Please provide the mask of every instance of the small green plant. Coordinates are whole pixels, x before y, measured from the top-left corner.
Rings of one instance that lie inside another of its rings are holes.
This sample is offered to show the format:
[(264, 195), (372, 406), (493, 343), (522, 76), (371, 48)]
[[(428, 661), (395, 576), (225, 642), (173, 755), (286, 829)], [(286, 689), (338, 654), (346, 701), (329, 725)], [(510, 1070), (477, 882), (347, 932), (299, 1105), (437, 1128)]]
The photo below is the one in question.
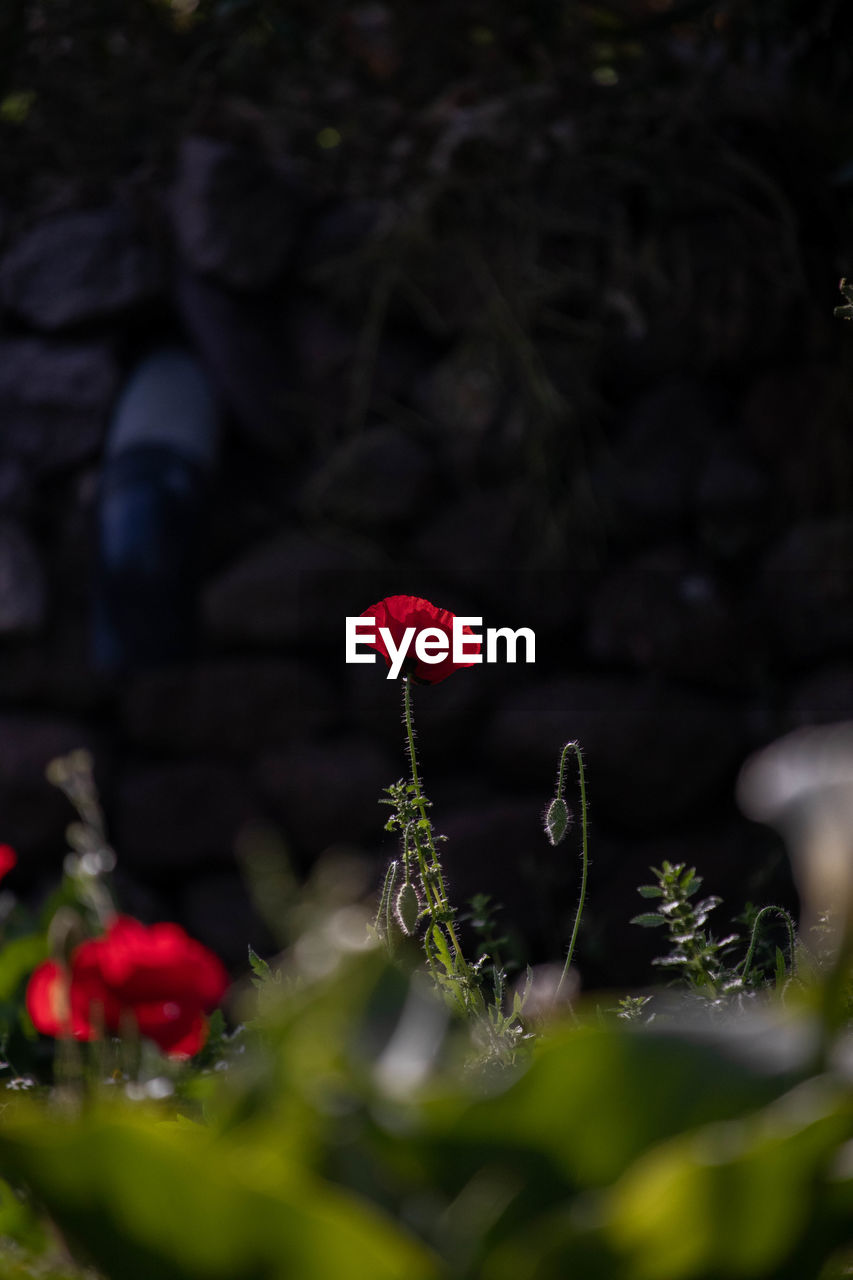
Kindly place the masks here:
[(585, 769), (582, 751), (579, 743), (573, 740), (565, 744), (561, 753), (555, 797), (550, 804), (545, 817), (546, 833), (552, 846), (558, 844), (569, 830), (570, 814), (563, 798), (563, 789), (567, 756), (573, 752), (578, 766), (582, 830), (581, 850), (582, 854), (582, 870), (578, 904), (568, 949), (559, 982), (555, 994), (555, 1000), (559, 997), (571, 968), (585, 904), (589, 865), (588, 842), (588, 813)]
[[(717, 941), (707, 926), (720, 898), (702, 897), (696, 869), (665, 862), (640, 889), (650, 908), (637, 922), (666, 932), (669, 951), (658, 961), (689, 990), (684, 1003), (715, 1015), (697, 1020), (659, 1016), (654, 995), (627, 994), (559, 1021), (550, 1016), (574, 955), (584, 905), (588, 865), (585, 770), (578, 743), (563, 747), (554, 795), (545, 814), (545, 834), (554, 846), (570, 831), (564, 776), (570, 760), (578, 762), (583, 875), (565, 966), (552, 968), (544, 1007), (537, 1008), (536, 972), (511, 985), (497, 905), (481, 893), (460, 913), (451, 906), (414, 743), (410, 673), (404, 679), (404, 720), (411, 776), (388, 787), (384, 800), (401, 848), (388, 869), (370, 942), (364, 938), (365, 911), (328, 879), (290, 905), (290, 947), (271, 963), (249, 948), (251, 980), (228, 1008), (241, 1019), (232, 1031), (220, 1010), (211, 1012), (204, 1045), (186, 1061), (169, 1061), (125, 1022), (87, 1047), (65, 1033), (56, 1043), (52, 1088), (12, 1064), (3, 1039), (0, 1085), (0, 1273), (25, 1280), (126, 1280), (270, 1277), (441, 1280), (582, 1276), (587, 1280), (838, 1279), (851, 1273), (853, 1182), (847, 1157), (853, 1132), (846, 1050), (851, 1009), (821, 995), (851, 978), (832, 920), (820, 919), (810, 949), (798, 948), (792, 921), (779, 906), (745, 909), (746, 954), (734, 934)], [(58, 773), (91, 826), (74, 859), (105, 846), (85, 757)], [(105, 872), (101, 860), (67, 865), (64, 891), (84, 924), (95, 926), (102, 900), (85, 877)], [(94, 1049), (83, 1080), (72, 1050)], [(786, 930), (788, 957), (767, 927)], [(798, 977), (792, 999), (778, 998)], [(824, 1026), (817, 1053), (815, 1023)]]
[(849, 320), (853, 319), (853, 284), (845, 278), (842, 278), (839, 284), (839, 289), (844, 299), (844, 304), (837, 306), (834, 310), (834, 317)]
[(457, 932), (456, 911), (449, 901), (438, 849), (443, 838), (435, 833), (427, 813), (430, 803), (422, 790), (414, 748), (408, 680), (404, 678), (404, 702), (412, 777), (411, 781), (400, 780), (386, 789), (387, 799), (379, 801), (393, 808), (384, 829), (401, 834), (400, 856), (392, 862), (386, 874), (374, 927), (393, 953), (400, 934), (411, 936), (420, 933), (430, 971), (456, 1011), (462, 1014), (481, 1014), (484, 1008), (478, 975), (465, 958)]
[[(722, 902), (714, 895), (692, 902), (703, 882), (694, 869), (664, 861), (661, 868), (651, 868), (657, 883), (638, 886), (641, 897), (657, 901), (656, 910), (634, 916), (631, 923), (647, 928), (665, 928), (670, 942), (668, 954), (653, 959), (653, 964), (675, 970), (676, 976), (694, 992), (714, 1002), (733, 994), (769, 985), (775, 979), (776, 988), (781, 990), (796, 973), (796, 945), (793, 921), (787, 911), (772, 904), (759, 909), (748, 905), (740, 919), (751, 930), (745, 957), (739, 962), (734, 959), (734, 946), (741, 938), (736, 932), (717, 940), (705, 927), (710, 915)], [(775, 916), (784, 922), (788, 938), (788, 962), (779, 947), (773, 948), (762, 935), (764, 924)]]
[(632, 996), (628, 995), (620, 998), (615, 1012), (618, 1019), (624, 1022), (638, 1022), (643, 1020), (644, 1016), (654, 1016), (645, 1014), (646, 1007), (652, 1000), (652, 996)]
[[(496, 936), (489, 901), (483, 894), (473, 902), (471, 914), (461, 917), (450, 901), (439, 849), (446, 838), (436, 832), (429, 814), (431, 804), (424, 790), (415, 743), (412, 683), (434, 683), (460, 668), (473, 665), (473, 661), (459, 661), (450, 643), (455, 621), (453, 615), (417, 597), (390, 596), (366, 612), (382, 622), (378, 638), (366, 642), (383, 654), (393, 675), (389, 644), (395, 654), (402, 652), (419, 625), (426, 624), (433, 635), (448, 637), (437, 667), (434, 660), (407, 658), (402, 667), (404, 742), (410, 776), (387, 787), (380, 802), (392, 809), (384, 828), (400, 837), (400, 850), (387, 869), (371, 933), (394, 955), (403, 938), (419, 938), (432, 977), (455, 1014), (472, 1021), (477, 1041), (485, 1047), (485, 1057), (514, 1062), (516, 1048), (524, 1038), (523, 1013), (525, 996), (516, 989), (508, 1002), (507, 978), (498, 947), (506, 940)], [(555, 794), (543, 817), (544, 832), (552, 847), (564, 841), (571, 824), (571, 814), (563, 794), (567, 759), (573, 753), (578, 765), (582, 830), (582, 874), (578, 905), (563, 968), (553, 996), (556, 1006), (572, 964), (585, 902), (588, 871), (588, 830), (585, 773), (580, 744), (571, 740), (561, 751)], [(461, 924), (468, 923), (475, 947), (473, 961), (465, 956)]]
[(487, 901), (481, 898), (473, 912), (479, 926), (472, 929), (477, 945), (475, 960), (469, 962), (462, 948), (460, 926), (465, 920), (450, 903), (438, 849), (446, 838), (436, 832), (428, 814), (431, 804), (424, 792), (416, 755), (410, 677), (403, 677), (403, 717), (410, 776), (389, 786), (380, 802), (392, 808), (384, 828), (400, 835), (400, 853), (388, 867), (372, 932), (382, 940), (392, 955), (403, 937), (418, 937), (436, 985), (456, 1014), (471, 1021), (478, 1050), (485, 1059), (511, 1064), (523, 1037), (521, 997), (514, 992), (509, 1009), (505, 1008), (506, 974), (499, 958)]
[(639, 886), (638, 891), (643, 898), (656, 900), (656, 910), (633, 916), (632, 923), (648, 928), (666, 929), (671, 950), (652, 961), (655, 965), (676, 970), (684, 981), (695, 991), (713, 1000), (740, 982), (727, 963), (726, 954), (738, 939), (738, 934), (730, 934), (718, 941), (704, 929), (710, 914), (721, 902), (720, 897), (710, 896), (694, 903), (692, 899), (701, 887), (702, 879), (694, 869), (664, 861), (661, 868), (651, 868), (658, 883)]
[[(744, 984), (765, 985), (770, 981), (770, 974), (774, 975), (777, 989), (783, 990), (788, 981), (797, 975), (797, 947), (794, 923), (787, 910), (771, 904), (759, 908), (749, 903), (741, 918), (750, 930), (750, 941), (741, 969), (741, 976)], [(774, 918), (784, 925), (787, 937), (788, 951), (787, 964), (783, 951), (768, 938), (764, 926)]]
[[(557, 1020), (558, 995), (567, 1006), (590, 869), (585, 762), (578, 742), (566, 742), (542, 826), (551, 847), (562, 845), (573, 827), (565, 792), (567, 767), (578, 766), (581, 874), (577, 907), (564, 961), (517, 980), (495, 902), (480, 893), (461, 912), (452, 904), (415, 744), (412, 698), (418, 668), (403, 672), (403, 719), (409, 774), (386, 789), (387, 827), (399, 840), (367, 938), (365, 908), (334, 875), (320, 875), (297, 893), (256, 832), (254, 857), (264, 898), (286, 906), (285, 951), (271, 962), (249, 948), (250, 979), (226, 1003), (232, 1022), (195, 985), (206, 968), (208, 987), (219, 993), (218, 962), (173, 925), (147, 926), (116, 914), (107, 877), (113, 865), (87, 755), (78, 753), (51, 766), (51, 775), (78, 808), (62, 889), (22, 960), (14, 912), (0, 954), (0, 1010), (12, 1009), (0, 1032), (0, 1184), (0, 1275), (55, 1280), (244, 1277), (445, 1280), (580, 1276), (587, 1280), (795, 1280), (849, 1276), (853, 1245), (852, 1116), (849, 1062), (853, 917), (835, 897), (798, 942), (790, 915), (776, 905), (745, 908), (740, 931), (717, 939), (708, 924), (721, 899), (705, 895), (696, 868), (664, 862), (638, 890), (648, 907), (634, 922), (664, 933), (668, 947), (656, 962), (686, 990), (677, 1011), (700, 1010), (701, 1018), (667, 1016), (651, 993), (618, 995)], [(172, 1026), (191, 1000), (188, 1051), (155, 1018)], [(846, 833), (849, 808), (832, 790), (832, 834)], [(848, 802), (853, 766), (832, 776)], [(12, 873), (17, 856), (0, 845), (0, 869)], [(34, 965), (25, 1009), (21, 981)]]
[(509, 943), (509, 937), (501, 932), (497, 917), (502, 907), (492, 901), (491, 894), (479, 893), (468, 901), (469, 910), (460, 916), (460, 922), (467, 925), (473, 934), (478, 955), (489, 964), (495, 975), (499, 973), (505, 974), (518, 967), (516, 962), (510, 959), (504, 961), (503, 954)]
[[(411, 776), (388, 786), (380, 802), (392, 809), (384, 829), (400, 835), (400, 851), (386, 872), (372, 931), (393, 955), (403, 937), (420, 937), (430, 973), (455, 1013), (472, 1021), (474, 1039), (484, 1061), (515, 1062), (518, 1048), (527, 1038), (524, 1020), (525, 1001), (531, 985), (530, 973), (522, 990), (508, 991), (507, 973), (500, 949), (508, 940), (496, 933), (495, 908), (488, 895), (480, 894), (470, 901), (470, 912), (460, 915), (449, 901), (439, 850), (446, 838), (436, 833), (428, 814), (431, 804), (424, 792), (416, 755), (410, 675), (403, 677), (403, 722)], [(553, 846), (564, 840), (572, 821), (563, 794), (567, 758), (573, 753), (578, 763), (582, 828), (582, 876), (577, 909), (567, 953), (552, 1000), (556, 1008), (573, 960), (585, 902), (588, 871), (588, 827), (584, 762), (579, 743), (570, 741), (561, 752), (556, 791), (544, 817), (545, 834)], [(474, 940), (474, 959), (470, 962), (463, 953), (460, 925), (467, 924)]]

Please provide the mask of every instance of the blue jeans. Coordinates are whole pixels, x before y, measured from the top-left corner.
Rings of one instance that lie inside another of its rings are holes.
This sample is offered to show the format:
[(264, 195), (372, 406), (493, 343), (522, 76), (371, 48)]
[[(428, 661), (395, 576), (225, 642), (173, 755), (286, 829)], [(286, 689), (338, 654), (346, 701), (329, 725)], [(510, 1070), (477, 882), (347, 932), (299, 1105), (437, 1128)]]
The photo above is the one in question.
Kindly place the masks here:
[(181, 661), (193, 654), (196, 625), (196, 604), (202, 526), (208, 482), (204, 468), (164, 445), (138, 445), (106, 458), (101, 483), (98, 517), (98, 563), (96, 576), (93, 651), (95, 664), (102, 669), (116, 671)]

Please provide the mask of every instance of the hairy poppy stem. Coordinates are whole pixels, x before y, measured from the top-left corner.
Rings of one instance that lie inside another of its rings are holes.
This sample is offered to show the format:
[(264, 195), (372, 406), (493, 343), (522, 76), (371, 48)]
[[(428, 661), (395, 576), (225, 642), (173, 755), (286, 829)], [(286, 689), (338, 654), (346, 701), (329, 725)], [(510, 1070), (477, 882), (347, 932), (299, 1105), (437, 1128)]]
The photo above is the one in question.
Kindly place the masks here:
[(757, 945), (760, 923), (770, 914), (774, 914), (784, 921), (787, 930), (788, 940), (790, 972), (792, 977), (796, 976), (796, 947), (794, 923), (789, 913), (783, 908), (771, 904), (766, 906), (759, 911), (755, 917), (749, 947), (744, 961), (742, 978), (745, 983), (750, 971)]
[(579, 780), (582, 827), (582, 873), (579, 900), (568, 950), (563, 970), (555, 994), (555, 1000), (558, 996), (571, 967), (581, 920), (585, 903), (588, 873), (588, 809), (586, 796), (585, 771), (582, 752), (578, 741), (571, 741), (564, 746), (561, 758), (557, 789), (557, 797), (561, 799), (566, 758), (569, 751), (574, 751), (577, 761)]
[[(425, 868), (421, 866), (424, 892), (428, 900), (431, 887), (438, 908), (443, 918), (442, 922), (452, 945), (457, 962), (466, 978), (470, 973), (452, 923), (448, 918), (449, 908), (443, 874), (433, 838), (431, 824), (428, 818), (417, 765), (410, 685), (410, 678), (406, 675), (403, 679), (403, 708), (407, 739), (407, 747), (416, 804), (421, 815), (421, 828), (425, 834), (431, 865), (432, 876), (424, 874)], [(421, 848), (418, 832), (414, 832), (415, 847), (420, 858)]]

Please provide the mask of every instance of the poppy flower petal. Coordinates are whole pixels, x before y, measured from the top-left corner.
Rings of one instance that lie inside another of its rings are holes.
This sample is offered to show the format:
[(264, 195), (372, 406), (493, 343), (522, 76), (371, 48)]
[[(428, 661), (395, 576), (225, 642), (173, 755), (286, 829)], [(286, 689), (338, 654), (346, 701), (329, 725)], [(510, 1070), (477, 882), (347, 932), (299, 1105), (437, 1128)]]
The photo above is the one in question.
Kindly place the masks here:
[(121, 916), (112, 925), (99, 950), (99, 967), (104, 981), (124, 1006), (167, 999), (180, 1002), (187, 1000), (209, 1012), (220, 1002), (228, 984), (227, 973), (218, 958), (176, 924), (164, 922), (147, 927)]
[(17, 865), (18, 859), (16, 852), (9, 844), (0, 844), (0, 880), (4, 877)]
[(62, 1034), (62, 984), (66, 981), (59, 965), (53, 961), (45, 961), (36, 968), (31, 975), (27, 986), (25, 1002), (30, 1019), (37, 1030), (51, 1036), (58, 1036)]
[(201, 1050), (207, 1040), (208, 1028), (207, 1019), (200, 1013), (196, 1013), (187, 1027), (181, 1029), (181, 1034), (179, 1038), (159, 1045), (171, 1058), (188, 1058), (193, 1056)]
[(71, 954), (70, 974), (52, 961), (38, 967), (30, 979), (26, 1002), (35, 1026), (48, 1034), (60, 1035), (70, 1030), (79, 1039), (92, 1039), (105, 1034), (125, 1034), (130, 1026), (172, 1056), (190, 1056), (199, 1050), (207, 1037), (205, 1014), (217, 1006), (228, 985), (227, 973), (218, 958), (176, 924), (164, 923), (148, 926), (128, 916), (115, 917), (104, 936), (83, 942)]
[[(416, 656), (413, 643), (403, 665), (403, 671), (420, 683), (433, 684), (441, 682), (454, 671), (475, 665), (474, 661), (454, 662), (453, 657), (453, 629), (455, 615), (434, 605), (426, 599), (412, 596), (399, 595), (385, 598), (364, 611), (361, 617), (372, 617), (377, 621), (374, 640), (366, 643), (382, 655), (390, 669), (391, 659), (386, 642), (379, 630), (384, 627), (390, 635), (395, 649), (399, 649), (408, 628), (414, 628), (416, 634), (429, 627), (448, 636), (447, 654), (437, 663), (427, 663)], [(471, 653), (481, 653), (481, 643), (466, 646)], [(464, 635), (473, 636), (471, 628), (466, 625), (462, 629)]]
[[(154, 1041), (165, 1052), (171, 1055), (175, 1053), (178, 1045), (183, 1046), (177, 1053), (196, 1053), (204, 1042), (206, 1022), (197, 1004), (188, 1004), (170, 1000), (160, 1001), (136, 1005), (133, 1010), (139, 1033)], [(187, 1049), (188, 1045), (196, 1047)]]

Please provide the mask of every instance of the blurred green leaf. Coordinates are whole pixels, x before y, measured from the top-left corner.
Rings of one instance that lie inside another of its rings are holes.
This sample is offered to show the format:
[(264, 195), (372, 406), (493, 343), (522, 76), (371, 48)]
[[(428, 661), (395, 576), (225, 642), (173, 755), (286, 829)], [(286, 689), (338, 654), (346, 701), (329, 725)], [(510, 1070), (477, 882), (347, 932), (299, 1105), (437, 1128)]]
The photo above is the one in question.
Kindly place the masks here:
[(271, 978), (271, 970), (269, 964), (255, 952), (250, 944), (248, 947), (248, 958), (251, 969), (255, 976), (261, 979), (267, 979)]
[[(766, 1277), (778, 1280), (790, 1273), (784, 1264), (795, 1252), (823, 1195), (823, 1175), (832, 1153), (853, 1134), (853, 1099), (848, 1092), (818, 1079), (800, 1086), (759, 1113), (680, 1137), (641, 1158), (613, 1190), (607, 1231), (617, 1248), (632, 1258), (630, 1273), (644, 1280), (685, 1280), (713, 1275)], [(810, 1274), (818, 1270), (818, 1257), (811, 1253)]]
[(563, 1203), (523, 1224), (520, 1231), (495, 1249), (482, 1268), (487, 1280), (557, 1280), (576, 1274), (587, 1280), (731, 1280), (738, 1276), (755, 1280), (798, 1280), (817, 1275), (823, 1260), (852, 1237), (853, 1182), (827, 1196), (825, 1173), (835, 1150), (853, 1131), (853, 1101), (844, 1090), (811, 1080), (759, 1112), (684, 1134), (653, 1148), (635, 1162), (613, 1188), (579, 1202)]
[(34, 91), (19, 91), (7, 94), (0, 102), (0, 121), (9, 124), (19, 125), (25, 122), (31, 111), (37, 96)]
[(692, 1037), (624, 1026), (600, 1029), (586, 1026), (557, 1033), (538, 1048), (528, 1069), (505, 1091), (464, 1108), (438, 1103), (428, 1117), (432, 1140), (440, 1144), (454, 1183), (497, 1156), (527, 1150), (542, 1154), (565, 1185), (576, 1187), (604, 1186), (620, 1175), (644, 1150), (684, 1130), (732, 1118), (781, 1094), (797, 1078), (786, 1064), (752, 1060), (728, 1046), (724, 1037)]
[(215, 1139), (201, 1127), (156, 1124), (152, 1113), (116, 1107), (69, 1120), (58, 1116), (48, 1125), (39, 1109), (24, 1106), (0, 1125), (0, 1157), (9, 1176), (29, 1186), (66, 1236), (108, 1275), (127, 1280), (308, 1280), (359, 1278), (427, 1280), (440, 1274), (428, 1251), (367, 1203), (286, 1161), (274, 1147)]
[(17, 938), (4, 944), (0, 950), (0, 1001), (9, 1000), (15, 995), (24, 977), (38, 966), (47, 957), (47, 942), (44, 934), (39, 933)]
[(31, 1204), (4, 1181), (0, 1180), (0, 1241), (11, 1241), (37, 1252), (41, 1251), (47, 1243), (46, 1229)]

